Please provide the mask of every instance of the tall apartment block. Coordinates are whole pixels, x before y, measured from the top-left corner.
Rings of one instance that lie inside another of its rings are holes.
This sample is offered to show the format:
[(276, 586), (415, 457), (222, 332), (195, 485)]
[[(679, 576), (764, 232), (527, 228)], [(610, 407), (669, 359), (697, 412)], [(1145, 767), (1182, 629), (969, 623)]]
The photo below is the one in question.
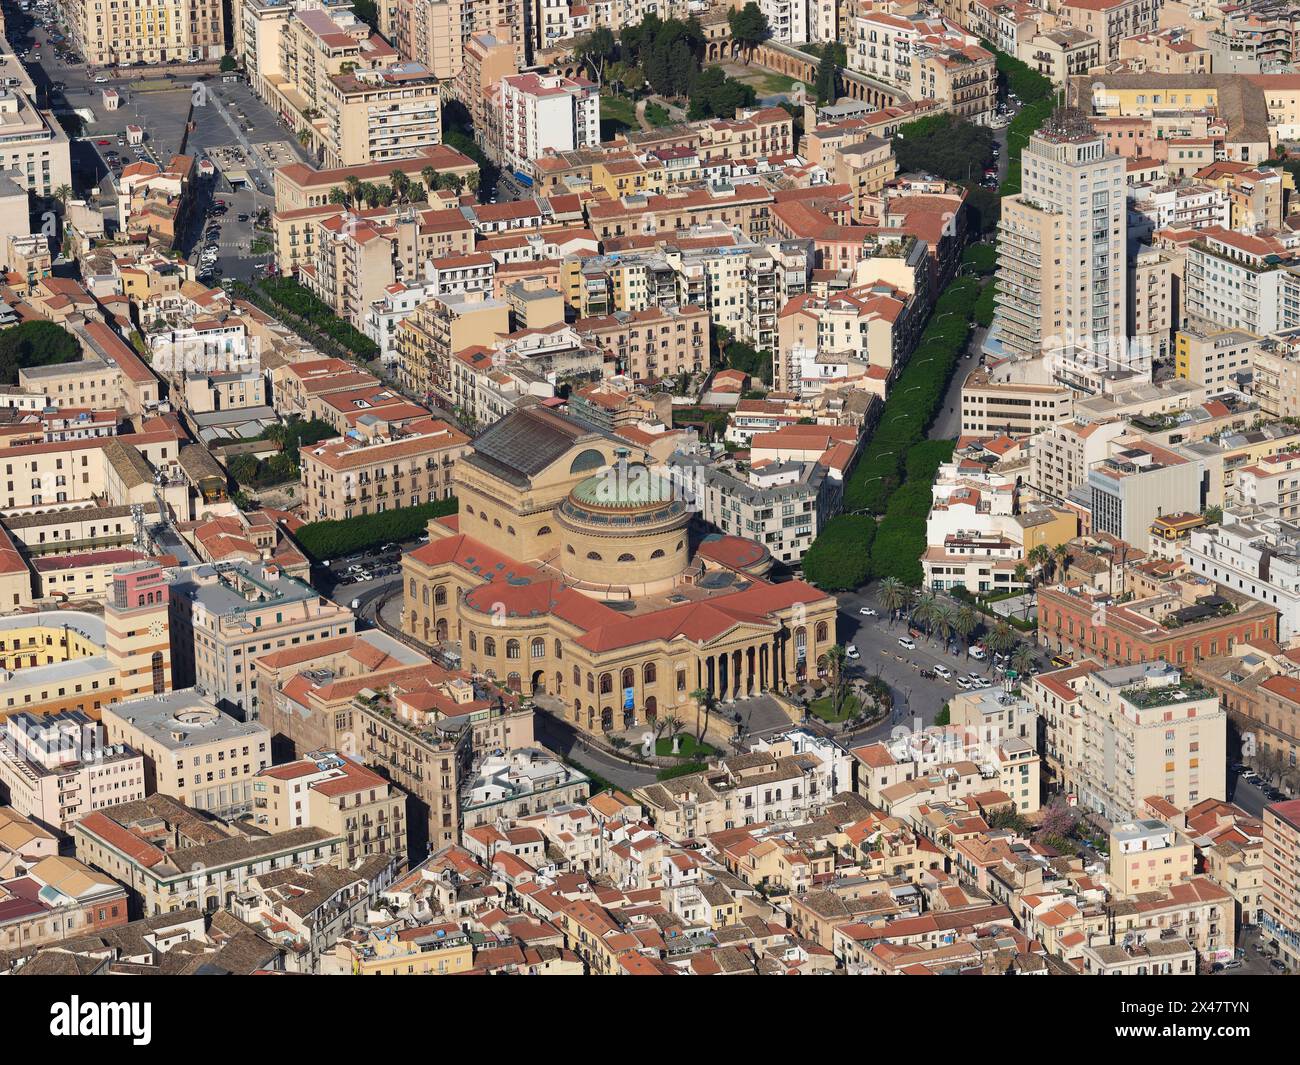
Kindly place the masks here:
[(1025, 358), (1035, 358), (1046, 348), (1085, 348), (1122, 365), (1126, 327), (1125, 163), (1119, 156), (1107, 154), (1104, 143), (1080, 110), (1062, 107), (1031, 137), (1021, 156), (1021, 193), (1003, 199), (999, 232), (997, 313), (986, 347)]

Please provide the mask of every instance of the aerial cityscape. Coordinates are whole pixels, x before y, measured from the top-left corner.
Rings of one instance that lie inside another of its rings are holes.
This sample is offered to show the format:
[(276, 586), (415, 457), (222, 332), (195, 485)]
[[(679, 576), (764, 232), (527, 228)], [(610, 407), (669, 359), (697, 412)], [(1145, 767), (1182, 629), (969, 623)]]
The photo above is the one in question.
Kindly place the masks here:
[[(0, 0), (0, 975), (1288, 975), (1300, 969), (1300, 4), (1258, 0)], [(148, 1044), (151, 1021), (75, 1000), (40, 1018), (54, 1036), (110, 1034)], [(1250, 995), (1199, 988), (1156, 996), (1245, 1004)], [(1200, 1038), (1201, 1028), (1112, 1033)], [(1204, 1039), (1251, 1035), (1216, 1023)]]

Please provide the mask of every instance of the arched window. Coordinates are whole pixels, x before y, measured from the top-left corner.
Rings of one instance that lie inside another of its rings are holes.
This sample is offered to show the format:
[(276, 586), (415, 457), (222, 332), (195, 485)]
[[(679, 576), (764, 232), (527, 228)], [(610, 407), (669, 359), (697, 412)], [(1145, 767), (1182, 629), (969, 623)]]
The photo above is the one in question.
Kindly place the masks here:
[(557, 638), (554, 642), (554, 656), (559, 660), (563, 658), (563, 646), (561, 641)]
[(589, 693), (594, 693), (594, 677), (592, 673), (588, 673), (586, 677), (586, 688)]
[(487, 522), (488, 518), (485, 512), (480, 512), (480, 516), (481, 520), (485, 523)]
[(573, 682), (575, 686), (581, 686), (581, 673), (579, 667), (575, 665), (573, 669)]
[(164, 692), (165, 688), (165, 681), (164, 660), (162, 652), (154, 652), (151, 657), (153, 694), (160, 694)]
[(508, 535), (512, 536), (516, 535), (515, 529), (511, 525), (507, 525), (507, 531)]
[(624, 553), (619, 555), (618, 560), (620, 562), (634, 562), (635, 558), (633, 554), (629, 553)]
[(505, 649), (507, 659), (520, 659), (520, 642), (515, 639), (511, 639), (506, 642)]
[(599, 690), (602, 695), (612, 693), (613, 687), (612, 675), (609, 673), (604, 673), (600, 675)]
[(635, 674), (633, 669), (629, 667), (622, 670), (621, 677), (621, 687), (625, 690), (634, 686), (635, 682)]
[(541, 658), (545, 656), (545, 643), (544, 638), (539, 637), (533, 639), (531, 643), (531, 657), (536, 658)]
[(434, 606), (445, 606), (447, 601), (447, 592), (445, 586), (440, 586), (435, 589), (434, 598)]
[(496, 648), (495, 639), (492, 637), (485, 637), (484, 644), (484, 654), (490, 657), (495, 657), (496, 653)]
[(476, 513), (471, 505), (467, 505), (466, 510), (467, 514), (472, 516)]
[(566, 545), (566, 549), (569, 554), (576, 554), (574, 547), (570, 544)]
[(570, 468), (570, 474), (575, 474), (589, 470), (597, 469), (605, 464), (605, 457), (600, 451), (593, 449), (587, 449), (574, 458)]
[(552, 531), (549, 526), (543, 526), (537, 530), (537, 536), (551, 535)]
[(661, 549), (657, 549), (652, 552), (650, 559), (655, 559), (664, 557), (665, 552)]
[(413, 599), (416, 595), (416, 583), (415, 578), (412, 577), (410, 580), (410, 590), (409, 594)]
[(643, 683), (647, 685), (654, 684), (657, 678), (657, 673), (655, 663), (646, 663), (643, 669)]
[(602, 561), (601, 555), (595, 551), (592, 551), (587, 554), (587, 560)]
[(495, 528), (500, 529), (502, 526), (500, 521), (498, 517), (498, 519), (493, 519), (493, 524)]
[(422, 602), (426, 607), (429, 603), (429, 591), (427, 585), (421, 589), (422, 595)]
[(516, 672), (511, 672), (507, 677), (506, 684), (507, 688), (517, 692), (522, 691), (520, 675)]
[(476, 633), (472, 630), (469, 633), (469, 647), (471, 651), (477, 651), (477, 646)]
[(819, 622), (816, 627), (816, 633), (815, 638), (819, 643), (828, 640), (828, 626), (826, 622)]
[(684, 543), (684, 541), (679, 540), (676, 545), (675, 550), (678, 551), (682, 550)]

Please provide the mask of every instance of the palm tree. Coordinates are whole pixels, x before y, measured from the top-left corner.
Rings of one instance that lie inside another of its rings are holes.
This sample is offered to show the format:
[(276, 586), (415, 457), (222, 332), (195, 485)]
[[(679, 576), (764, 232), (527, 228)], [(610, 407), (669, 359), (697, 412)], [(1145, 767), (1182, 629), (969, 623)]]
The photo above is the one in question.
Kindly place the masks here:
[(1013, 573), (1013, 579), (1022, 586), (1028, 583), (1029, 571), (1022, 561), (1015, 566)]
[(1052, 567), (1052, 552), (1046, 545), (1040, 543), (1031, 550), (1028, 556), (1029, 561), (1037, 567), (1040, 580)]
[(1031, 674), (1034, 668), (1035, 660), (1033, 651), (1027, 644), (1021, 643), (1012, 654), (1010, 664), (1017, 674), (1019, 679), (1023, 680)]
[(433, 166), (426, 166), (421, 171), (421, 178), (427, 189), (432, 192), (437, 182), (438, 172)]
[(938, 602), (933, 610), (932, 622), (934, 633), (942, 645), (946, 646), (953, 632), (956, 618), (954, 610), (946, 603)]
[(831, 704), (833, 715), (838, 718), (842, 707), (846, 689), (843, 667), (845, 656), (844, 648), (840, 644), (835, 644), (826, 651), (826, 659), (831, 672)]
[(700, 720), (700, 726), (696, 741), (702, 743), (708, 726), (710, 715), (717, 707), (717, 701), (712, 692), (706, 689), (697, 689), (691, 693), (691, 697), (697, 704), (697, 708), (703, 710), (703, 716)]
[(905, 605), (908, 595), (907, 589), (897, 577), (889, 576), (882, 579), (878, 592), (878, 598), (882, 608), (890, 612), (891, 622), (897, 619), (897, 613)]
[(1058, 568), (1064, 576), (1068, 568), (1070, 557), (1070, 550), (1067, 543), (1062, 542), (1056, 545), (1052, 550)]
[(347, 177), (344, 183), (349, 199), (354, 207), (360, 204), (362, 182), (354, 175)]
[[(685, 728), (685, 724), (680, 717), (671, 714), (662, 719), (662, 730), (667, 732), (672, 743), (672, 754), (678, 753), (679, 743), (677, 737)], [(657, 721), (657, 728), (659, 724)]]
[(404, 172), (399, 169), (395, 169), (389, 174), (390, 182), (390, 186), (394, 193), (396, 199), (399, 203), (405, 201), (409, 180)]
[(962, 637), (962, 643), (966, 649), (966, 657), (970, 659), (971, 647), (971, 633), (975, 631), (975, 625), (979, 625), (979, 619), (975, 615), (975, 609), (967, 603), (962, 603), (953, 619), (953, 632)]
[(918, 596), (912, 611), (912, 619), (914, 623), (920, 623), (925, 625), (928, 637), (932, 631), (931, 626), (939, 605), (936, 596), (931, 592), (923, 592)]
[(481, 175), (478, 170), (474, 170), (465, 175), (465, 187), (470, 193), (477, 194), (481, 181)]
[(1007, 621), (1003, 619), (999, 619), (986, 640), (986, 644), (991, 651), (998, 653), (1005, 653), (1016, 643), (1016, 637)]
[(332, 204), (346, 207), (350, 205), (351, 201), (349, 194), (344, 188), (337, 186), (331, 189), (329, 196), (329, 203)]

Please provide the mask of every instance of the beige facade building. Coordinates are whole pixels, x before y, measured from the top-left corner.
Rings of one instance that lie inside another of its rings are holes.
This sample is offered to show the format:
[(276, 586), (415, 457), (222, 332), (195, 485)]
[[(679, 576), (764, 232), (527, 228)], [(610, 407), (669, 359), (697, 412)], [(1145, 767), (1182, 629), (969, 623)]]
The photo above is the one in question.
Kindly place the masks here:
[(998, 307), (992, 331), (1006, 348), (1026, 358), (1037, 358), (1045, 349), (1080, 346), (1102, 353), (1119, 353), (1126, 338), (1126, 226), (1125, 163), (1119, 156), (1107, 154), (1104, 142), (1080, 111), (1060, 108), (1030, 139), (1022, 154), (1021, 193), (1003, 199), (998, 242)]
[(301, 827), (316, 827), (345, 839), (341, 854), (345, 866), (372, 855), (388, 855), (404, 860), (407, 853), (405, 795), (381, 777), (348, 756), (324, 750), (297, 761), (271, 767), (259, 772), (253, 782), (253, 811), (257, 824), (273, 834)]
[(193, 688), (118, 702), (104, 709), (102, 720), (110, 743), (126, 745), (144, 756), (147, 793), (161, 792), (191, 807), (223, 817), (234, 817), (252, 808), (252, 777), (270, 764), (270, 732), (258, 722), (244, 723), (222, 712), (210, 698)]
[(1061, 386), (993, 381), (987, 373), (977, 370), (968, 375), (961, 389), (961, 426), (963, 434), (988, 435), (1002, 433), (1018, 436), (1036, 433), (1069, 419), (1073, 411), (1073, 391)]
[(355, 629), (352, 611), (326, 598), (305, 582), (287, 575), (276, 561), (240, 562), (195, 566), (182, 571), (173, 585), (171, 623), (181, 658), (175, 665), (180, 684), (200, 686), (241, 721), (256, 722), (260, 711), (251, 660), (263, 653), (349, 634)]
[(468, 291), (430, 298), (400, 324), (395, 334), (402, 384), (408, 393), (418, 396), (438, 396), (449, 400), (452, 395), (452, 358), (459, 352), (474, 346), (493, 347), (498, 339), (510, 332), (511, 318), (509, 304), (478, 291)]
[(220, 0), (160, 0), (130, 3), (107, 0), (68, 0), (63, 9), (73, 40), (88, 66), (130, 65), (139, 62), (150, 64), (182, 60), (216, 60), (224, 53), (224, 10)]
[(170, 795), (154, 794), (141, 801), (124, 804), (86, 816), (73, 829), (77, 859), (104, 872), (128, 888), (133, 906), (148, 916), (178, 911), (191, 907), (212, 913), (221, 908), (232, 908), (236, 896), (246, 891), (251, 878), (287, 867), (312, 869), (325, 864), (340, 865), (344, 838), (309, 826), (274, 834), (245, 833), (237, 826), (204, 817)]
[(1271, 804), (1264, 809), (1264, 880), (1262, 924), (1265, 934), (1276, 940), (1281, 956), (1293, 970), (1300, 966), (1300, 853), (1300, 799)]
[(469, 438), (440, 419), (422, 419), (397, 428), (359, 423), (355, 435), (301, 448), (303, 498), (311, 520), (338, 520), (445, 499), (452, 493), (452, 465), (469, 450)]
[[(403, 556), (406, 599), (402, 627), (424, 642), (458, 641), (466, 669), (486, 673), (525, 695), (542, 692), (563, 702), (565, 716), (582, 730), (632, 730), (670, 712), (696, 719), (694, 691), (706, 690), (724, 700), (763, 690), (777, 690), (827, 669), (825, 653), (834, 641), (834, 599), (799, 581), (770, 584), (756, 575), (770, 566), (770, 554), (759, 544), (729, 536), (698, 555), (687, 544), (688, 509), (667, 478), (657, 479), (627, 442), (538, 407), (517, 409), (481, 434), (453, 471), (460, 511), (455, 522), (431, 522), (431, 543)], [(702, 579), (711, 567), (733, 575)]]
[(1172, 826), (1162, 821), (1149, 818), (1112, 825), (1110, 832), (1110, 883), (1118, 896), (1129, 897), (1149, 891), (1167, 890), (1174, 884), (1191, 877), (1195, 873), (1196, 855), (1192, 841)]
[(1094, 670), (1074, 667), (1034, 678), (1030, 699), (1047, 723), (1048, 766), (1060, 777), (1054, 782), (1083, 806), (1112, 821), (1129, 821), (1148, 796), (1158, 796), (1180, 808), (1225, 796), (1226, 713), (1214, 692), (1184, 677), (1177, 668), (1161, 660)]

